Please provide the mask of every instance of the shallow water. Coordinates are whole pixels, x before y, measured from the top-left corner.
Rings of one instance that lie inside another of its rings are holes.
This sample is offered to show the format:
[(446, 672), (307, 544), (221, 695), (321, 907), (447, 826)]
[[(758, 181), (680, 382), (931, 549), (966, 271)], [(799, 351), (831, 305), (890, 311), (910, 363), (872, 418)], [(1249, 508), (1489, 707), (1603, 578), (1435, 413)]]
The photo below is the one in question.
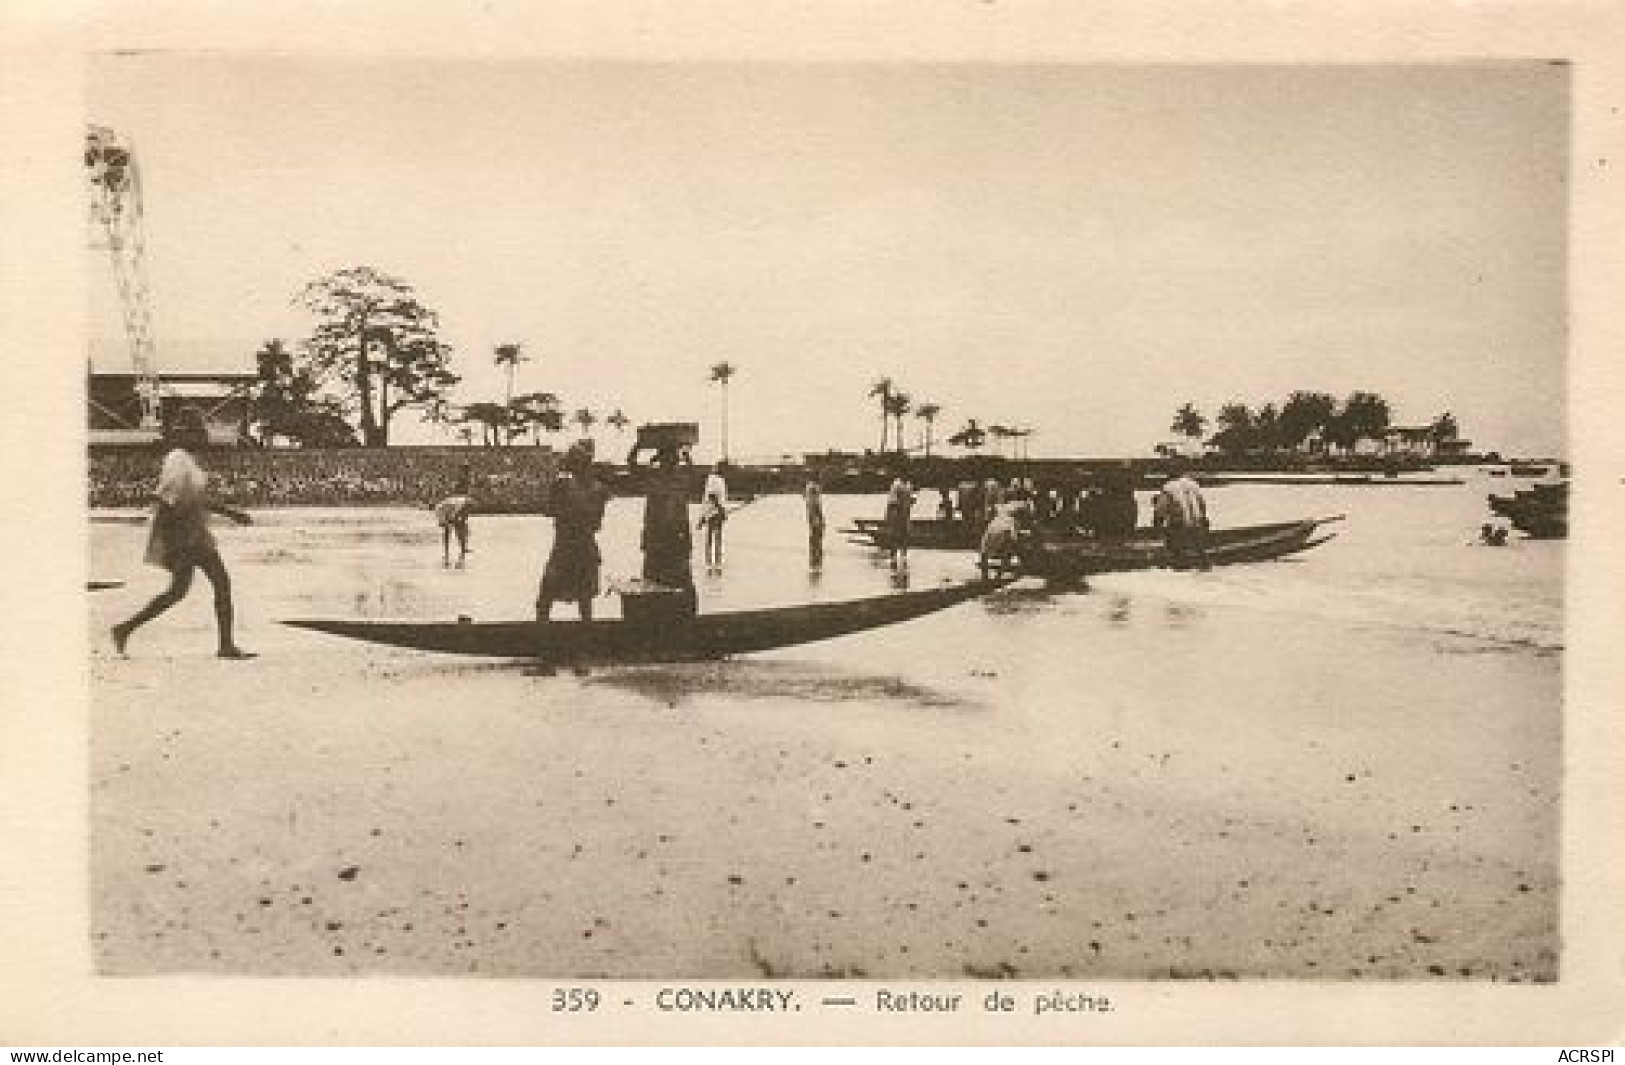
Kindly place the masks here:
[[(1501, 550), (1473, 545), (1487, 490), (1507, 491), (1508, 481), (1474, 477), (1466, 485), (1442, 487), (1232, 486), (1208, 490), (1215, 524), (1222, 527), (1346, 513), (1333, 542), (1293, 559), (1197, 574), (1156, 571), (1101, 576), (1091, 581), (1081, 601), (1021, 587), (983, 605), (958, 611), (957, 636), (974, 641), (990, 617), (1061, 610), (1111, 627), (1137, 604), (1178, 604), (1188, 608), (1237, 608), (1282, 616), (1480, 641), (1487, 647), (1555, 651), (1563, 646), (1562, 542), (1517, 539)], [(218, 527), (217, 536), (238, 587), (244, 624), (255, 628), (279, 617), (319, 615), (436, 619), (465, 614), (481, 621), (528, 617), (551, 537), (550, 521), (539, 517), (475, 517), (472, 552), (465, 567), (442, 566), (438, 528), (425, 510), (290, 508), (257, 512), (254, 527)], [(808, 571), (801, 502), (794, 497), (765, 497), (733, 515), (726, 529), (727, 556), (721, 574), (706, 574), (696, 551), (696, 578), (704, 611), (853, 598), (969, 577), (973, 568), (966, 554), (915, 550), (905, 575), (894, 574), (876, 552), (848, 544), (839, 532), (852, 518), (878, 514), (878, 497), (835, 497), (827, 499), (826, 562), (821, 574)], [(92, 528), (92, 573), (150, 591), (162, 586), (162, 575), (138, 564), (144, 528), (114, 520), (128, 513), (103, 512)], [(606, 579), (637, 574), (639, 502), (617, 499), (610, 507), (601, 541)], [(1194, 623), (1191, 613), (1162, 613), (1166, 628)], [(600, 617), (618, 615), (617, 600), (606, 596), (594, 606)], [(918, 513), (928, 514), (935, 493), (925, 492)], [(573, 616), (574, 609), (560, 604), (556, 617)]]
[[(107, 972), (453, 973), (660, 975), (1162, 975), (1211, 970), (1245, 975), (1551, 978), (1556, 971), (1563, 544), (1520, 540), (1503, 549), (1470, 546), (1496, 479), (1449, 487), (1228, 486), (1207, 493), (1218, 526), (1344, 513), (1336, 540), (1294, 560), (1202, 572), (1110, 574), (1069, 592), (1026, 581), (987, 598), (886, 629), (734, 660), (536, 679), (509, 663), (381, 649), (276, 625), (276, 618), (320, 616), (495, 620), (528, 617), (550, 534), (544, 518), (476, 517), (467, 566), (443, 566), (438, 531), (428, 510), (273, 510), (216, 532), (235, 583), (243, 642), (265, 656), (248, 665), (214, 663), (206, 587), (136, 637), (129, 663), (98, 653), (93, 672), (98, 964)], [(844, 543), (840, 527), (879, 510), (878, 497), (830, 497), (826, 568), (808, 573), (800, 499), (768, 496), (732, 516), (723, 573), (696, 572), (703, 611), (880, 595), (905, 583), (874, 552)], [(138, 564), (145, 529), (127, 522), (93, 522), (91, 576), (129, 582), (89, 598), (98, 632), (163, 586), (162, 574)], [(372, 917), (338, 895), (326, 926), (281, 905), (359, 862)], [(637, 501), (615, 502), (602, 537), (606, 576), (636, 573)], [(443, 903), (502, 921), (491, 942), (420, 936)], [(914, 551), (905, 582), (915, 589), (973, 573), (968, 555)]]

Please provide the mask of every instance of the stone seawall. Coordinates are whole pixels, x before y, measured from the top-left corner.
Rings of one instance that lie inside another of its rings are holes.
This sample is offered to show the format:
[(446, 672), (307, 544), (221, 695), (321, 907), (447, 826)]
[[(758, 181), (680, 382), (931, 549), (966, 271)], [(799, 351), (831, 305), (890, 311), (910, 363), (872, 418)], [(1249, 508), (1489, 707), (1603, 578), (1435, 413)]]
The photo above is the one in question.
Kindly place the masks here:
[[(386, 449), (210, 449), (200, 456), (217, 500), (240, 505), (374, 505), (431, 504), (449, 494), (466, 464), (483, 510), (536, 511), (543, 503), (560, 455), (549, 448), (394, 447)], [(157, 449), (91, 448), (88, 467), (89, 503), (92, 507), (140, 506), (151, 500), (162, 455)]]

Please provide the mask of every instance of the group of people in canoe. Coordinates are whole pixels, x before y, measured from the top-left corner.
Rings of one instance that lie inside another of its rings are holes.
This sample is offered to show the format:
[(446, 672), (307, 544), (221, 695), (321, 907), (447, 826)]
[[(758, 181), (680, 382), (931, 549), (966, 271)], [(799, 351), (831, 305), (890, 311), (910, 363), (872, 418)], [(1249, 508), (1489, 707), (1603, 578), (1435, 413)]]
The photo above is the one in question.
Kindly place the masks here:
[[(1125, 470), (1105, 473), (1087, 485), (1036, 484), (1029, 478), (970, 480), (937, 488), (936, 521), (959, 524), (965, 530), (964, 542), (978, 544), (981, 571), (1016, 569), (1024, 541), (1037, 533), (1109, 540), (1134, 536), (1139, 528), (1139, 505), (1134, 494), (1138, 475)], [(1205, 548), (1209, 526), (1205, 497), (1184, 463), (1178, 463), (1152, 500), (1152, 526), (1162, 532), (1171, 564), (1200, 568), (1206, 565)], [(888, 490), (881, 540), (895, 568), (906, 563), (913, 527), (914, 488), (901, 467)]]

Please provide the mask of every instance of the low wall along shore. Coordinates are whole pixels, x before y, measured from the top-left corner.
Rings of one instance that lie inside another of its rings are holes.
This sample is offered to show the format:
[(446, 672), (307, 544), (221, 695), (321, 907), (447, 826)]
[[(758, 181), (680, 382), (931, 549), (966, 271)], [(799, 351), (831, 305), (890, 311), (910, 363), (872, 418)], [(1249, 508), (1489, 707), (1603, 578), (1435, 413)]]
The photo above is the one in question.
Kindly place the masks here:
[[(539, 510), (560, 457), (553, 449), (533, 446), (505, 448), (436, 447), (394, 447), (386, 449), (212, 449), (201, 455), (216, 499), (239, 505), (372, 505), (431, 504), (451, 493), (464, 466), (468, 468), (483, 509)], [(93, 507), (141, 506), (151, 499), (162, 454), (154, 449), (92, 448), (89, 457), (89, 504)]]

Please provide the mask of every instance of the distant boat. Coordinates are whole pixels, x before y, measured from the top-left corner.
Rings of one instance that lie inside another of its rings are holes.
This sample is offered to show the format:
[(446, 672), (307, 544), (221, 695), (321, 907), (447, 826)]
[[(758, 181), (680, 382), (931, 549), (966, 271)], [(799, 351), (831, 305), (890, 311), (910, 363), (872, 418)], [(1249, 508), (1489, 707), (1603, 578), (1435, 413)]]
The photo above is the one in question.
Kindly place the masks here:
[[(1021, 572), (1026, 576), (1069, 577), (1163, 567), (1169, 565), (1169, 553), (1161, 530), (1138, 530), (1134, 536), (1121, 539), (1036, 536), (1022, 551)], [(1336, 533), (1320, 533), (1322, 526), (1343, 520), (1342, 514), (1333, 517), (1214, 530), (1209, 533), (1204, 554), (1210, 567), (1273, 560), (1312, 549), (1332, 539)]]
[(1566, 537), (1569, 482), (1535, 484), (1529, 488), (1517, 490), (1512, 496), (1490, 494), (1487, 498), (1488, 507), (1492, 513), (1505, 518), (1516, 528), (1531, 538), (1546, 539)]

